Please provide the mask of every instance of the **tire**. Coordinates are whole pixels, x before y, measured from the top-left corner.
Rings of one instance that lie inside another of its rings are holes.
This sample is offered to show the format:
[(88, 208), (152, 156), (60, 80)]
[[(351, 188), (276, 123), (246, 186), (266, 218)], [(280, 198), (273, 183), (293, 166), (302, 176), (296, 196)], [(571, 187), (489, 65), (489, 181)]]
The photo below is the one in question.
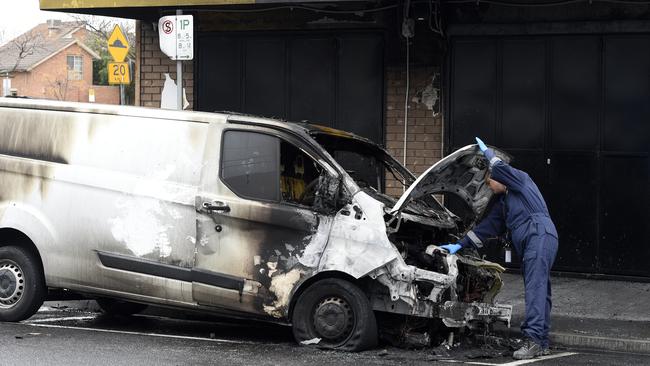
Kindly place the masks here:
[(294, 308), (292, 318), (294, 339), (299, 342), (321, 337), (318, 347), (338, 349), (355, 352), (377, 347), (377, 325), (374, 313), (365, 294), (357, 286), (347, 281), (333, 278), (319, 281), (308, 287), (299, 297)]
[(95, 299), (104, 313), (110, 315), (128, 316), (139, 313), (145, 310), (148, 306), (144, 304), (130, 302), (116, 299), (104, 298)]
[(42, 268), (37, 258), (28, 251), (23, 248), (16, 246), (5, 246), (0, 248), (0, 321), (4, 321), (15, 322), (27, 319), (36, 313), (45, 300), (47, 290), (44, 279)]

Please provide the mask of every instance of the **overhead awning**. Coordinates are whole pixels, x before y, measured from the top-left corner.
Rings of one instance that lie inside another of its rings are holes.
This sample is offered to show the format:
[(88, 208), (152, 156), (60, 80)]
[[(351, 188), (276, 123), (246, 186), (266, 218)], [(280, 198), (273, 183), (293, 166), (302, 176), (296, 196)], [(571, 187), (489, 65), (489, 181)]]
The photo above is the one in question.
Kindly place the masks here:
[(148, 18), (154, 13), (168, 9), (186, 9), (228, 7), (236, 7), (240, 6), (247, 7), (259, 5), (299, 5), (326, 6), (326, 4), (372, 2), (367, 0), (249, 0), (39, 0), (41, 10), (56, 11), (74, 13), (81, 13), (137, 19)]
[(254, 0), (154, 0), (64, 0), (40, 0), (40, 10), (60, 10), (110, 8), (141, 7), (175, 7), (198, 6), (221, 5), (253, 4), (258, 2), (267, 3), (279, 2), (281, 1), (267, 0), (258, 1)]
[(315, 3), (332, 2), (358, 2), (354, 0), (290, 0), (40, 0), (40, 10), (62, 10), (108, 8), (143, 7), (177, 7), (200, 6), (238, 5), (249, 4), (278, 4)]

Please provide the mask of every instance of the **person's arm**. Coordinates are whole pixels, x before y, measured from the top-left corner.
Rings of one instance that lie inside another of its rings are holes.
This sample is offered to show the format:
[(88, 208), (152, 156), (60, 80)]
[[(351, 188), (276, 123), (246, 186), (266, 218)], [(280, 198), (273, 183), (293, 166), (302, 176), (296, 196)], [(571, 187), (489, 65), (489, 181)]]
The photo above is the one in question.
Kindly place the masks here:
[(487, 148), (484, 153), (490, 164), (491, 178), (505, 185), (509, 190), (516, 191), (521, 191), (525, 183), (527, 176), (525, 172), (512, 167), (497, 156), (491, 148)]
[(466, 235), (459, 243), (463, 247), (473, 246), (477, 248), (482, 248), (484, 243), (488, 238), (492, 238), (501, 235), (506, 231), (503, 202), (503, 198), (499, 198), (495, 203), (487, 216), (471, 230)]

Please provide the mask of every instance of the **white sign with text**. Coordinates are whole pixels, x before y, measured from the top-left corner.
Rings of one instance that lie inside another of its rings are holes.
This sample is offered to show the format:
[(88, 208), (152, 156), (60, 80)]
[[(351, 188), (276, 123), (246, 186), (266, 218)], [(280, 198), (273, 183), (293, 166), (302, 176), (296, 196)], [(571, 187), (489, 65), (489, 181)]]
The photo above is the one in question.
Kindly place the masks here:
[(160, 48), (162, 52), (173, 60), (193, 60), (193, 15), (175, 15), (173, 16), (167, 16), (160, 18), (158, 25)]

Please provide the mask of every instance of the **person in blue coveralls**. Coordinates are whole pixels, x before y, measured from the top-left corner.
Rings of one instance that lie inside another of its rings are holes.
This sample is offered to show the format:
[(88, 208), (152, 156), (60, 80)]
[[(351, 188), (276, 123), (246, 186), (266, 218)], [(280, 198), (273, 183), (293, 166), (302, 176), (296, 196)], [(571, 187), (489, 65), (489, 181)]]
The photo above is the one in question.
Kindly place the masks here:
[(523, 346), (512, 354), (515, 359), (529, 359), (550, 353), (548, 336), (550, 324), (551, 298), (550, 270), (554, 262), (558, 248), (558, 235), (554, 224), (551, 219), (545, 202), (537, 186), (527, 173), (512, 167), (503, 161), (477, 137), (476, 142), (489, 162), (489, 170), (486, 180), (489, 188), (499, 197), (486, 217), (462, 238), (460, 242), (441, 246), (452, 254), (465, 247), (473, 246), (480, 249), (489, 238), (500, 236), (510, 230), (514, 248), (522, 260), (521, 267), (524, 279), (525, 291), (525, 319), (521, 326), (525, 339)]

